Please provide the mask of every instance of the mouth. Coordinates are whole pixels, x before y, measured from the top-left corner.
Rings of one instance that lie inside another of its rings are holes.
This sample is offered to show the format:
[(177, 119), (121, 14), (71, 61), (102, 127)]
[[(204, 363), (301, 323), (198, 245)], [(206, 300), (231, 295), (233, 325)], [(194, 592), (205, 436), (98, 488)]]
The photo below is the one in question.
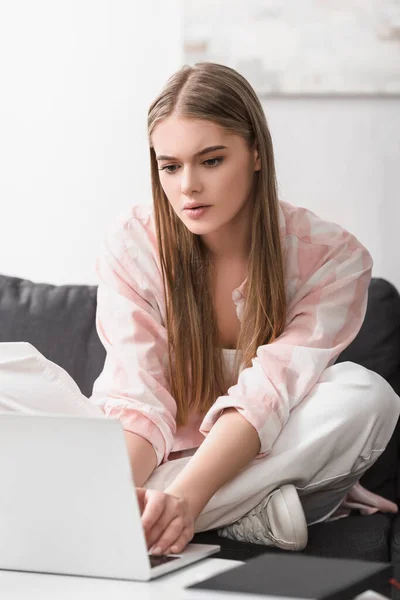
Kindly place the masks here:
[(206, 208), (210, 206), (208, 205), (196, 205), (194, 206), (188, 206), (184, 207), (184, 210), (195, 210), (203, 208)]
[(199, 205), (195, 207), (188, 207), (184, 208), (184, 212), (186, 212), (189, 218), (193, 219), (197, 219), (201, 217), (208, 212), (208, 209), (212, 207), (209, 205)]

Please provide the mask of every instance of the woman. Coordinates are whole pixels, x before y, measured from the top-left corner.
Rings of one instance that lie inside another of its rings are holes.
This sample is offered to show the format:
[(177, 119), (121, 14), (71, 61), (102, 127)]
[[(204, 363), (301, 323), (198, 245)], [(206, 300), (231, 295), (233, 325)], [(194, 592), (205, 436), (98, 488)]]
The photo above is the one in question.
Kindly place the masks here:
[(233, 69), (214, 63), (199, 63), (174, 73), (147, 113), (154, 206), (135, 206), (109, 229), (97, 267), (99, 276), (97, 330), (107, 352), (104, 369), (95, 383), (91, 401), (123, 425), (148, 544), (153, 553), (180, 552), (198, 531), (216, 528), (222, 536), (296, 550), (306, 547), (308, 524), (329, 519), (346, 500), (365, 498), (378, 509), (396, 512), (398, 507), (366, 492), (357, 482), (385, 448), (398, 419), (400, 399), (381, 376), (354, 363), (333, 363), (356, 336), (364, 319), (373, 258), (350, 232), (315, 215), (311, 211), (278, 201), (272, 142), (261, 104), (248, 82)]
[(376, 373), (350, 362), (333, 364), (358, 333), (365, 315), (373, 259), (352, 234), (335, 224), (324, 221), (309, 210), (278, 201), (272, 143), (262, 107), (250, 84), (234, 70), (214, 63), (200, 63), (175, 72), (149, 109), (148, 123), (154, 207), (135, 206), (109, 229), (97, 266), (99, 281), (96, 327), (107, 352), (104, 368), (94, 385), (91, 399), (84, 398), (70, 376), (28, 343), (0, 344), (0, 411), (77, 413), (118, 419), (122, 422), (148, 546), (155, 553), (181, 552), (197, 531), (216, 529), (221, 536), (294, 550), (306, 547), (307, 525), (339, 516), (354, 505), (369, 513), (379, 510), (397, 512), (396, 505), (363, 489), (357, 481), (385, 449), (400, 413), (400, 400), (386, 381)]

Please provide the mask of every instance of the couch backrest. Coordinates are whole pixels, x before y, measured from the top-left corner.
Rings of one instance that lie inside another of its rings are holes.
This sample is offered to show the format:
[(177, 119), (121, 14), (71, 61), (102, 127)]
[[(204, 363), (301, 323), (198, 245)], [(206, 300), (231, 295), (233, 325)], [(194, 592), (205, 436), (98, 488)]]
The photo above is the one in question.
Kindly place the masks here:
[(363, 324), (355, 339), (339, 356), (336, 362), (352, 361), (376, 372), (389, 381), (398, 394), (400, 394), (400, 294), (393, 284), (381, 278), (372, 278), (369, 287), (367, 310)]
[[(29, 341), (50, 360), (60, 365), (71, 375), (86, 396), (91, 394), (93, 383), (104, 367), (105, 351), (98, 337), (95, 326), (96, 298), (97, 287), (82, 285), (62, 285), (58, 286), (40, 283), (5, 275), (0, 275), (0, 342), (19, 341)], [(373, 278), (370, 284), (367, 312), (362, 328), (353, 342), (338, 358), (337, 362), (351, 360), (377, 372), (387, 379), (400, 395), (400, 295), (392, 284), (382, 278)]]
[(83, 394), (87, 396), (91, 395), (93, 383), (103, 368), (105, 357), (105, 351), (98, 337), (95, 326), (96, 299), (97, 287), (82, 285), (53, 285), (34, 282), (10, 276), (0, 275), (0, 342), (21, 341), (30, 342), (47, 358), (64, 368), (78, 384)]

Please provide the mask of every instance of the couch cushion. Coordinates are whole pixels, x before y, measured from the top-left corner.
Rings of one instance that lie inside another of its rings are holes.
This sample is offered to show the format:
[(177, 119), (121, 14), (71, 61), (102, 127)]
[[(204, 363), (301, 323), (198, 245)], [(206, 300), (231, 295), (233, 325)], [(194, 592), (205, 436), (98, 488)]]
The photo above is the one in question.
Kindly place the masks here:
[[(394, 569), (393, 573), (395, 578), (400, 582), (400, 513), (398, 513), (395, 518), (394, 522), (392, 538), (391, 545), (391, 556)], [(396, 590), (394, 587), (392, 596), (392, 600), (400, 600), (400, 590)]]
[[(335, 521), (313, 525), (308, 528), (309, 535), (308, 544), (303, 553), (318, 556), (351, 558), (386, 562), (390, 561), (388, 541), (392, 523), (392, 519), (389, 515), (379, 513), (369, 516), (352, 515)], [(221, 550), (215, 557), (237, 560), (247, 560), (264, 552), (287, 552), (273, 547), (268, 547), (261, 545), (236, 541), (219, 537), (216, 530), (211, 530), (204, 532), (196, 533), (192, 542), (201, 543), (220, 544)]]
[(91, 395), (93, 383), (101, 371), (105, 358), (105, 351), (98, 337), (95, 327), (96, 295), (98, 287), (82, 285), (53, 285), (33, 282), (28, 280), (0, 274), (0, 342), (26, 341), (35, 346), (45, 357), (63, 367), (72, 377), (86, 396)]
[[(400, 295), (396, 288), (389, 282), (381, 278), (372, 278), (369, 288), (367, 310), (363, 324), (358, 334), (351, 344), (341, 353), (336, 362), (352, 361), (378, 373), (387, 380), (396, 392), (400, 395)], [(400, 428), (398, 423), (395, 431), (385, 450), (378, 459), (360, 480), (365, 487), (396, 502), (400, 499), (400, 481), (398, 477), (398, 470), (400, 435)]]

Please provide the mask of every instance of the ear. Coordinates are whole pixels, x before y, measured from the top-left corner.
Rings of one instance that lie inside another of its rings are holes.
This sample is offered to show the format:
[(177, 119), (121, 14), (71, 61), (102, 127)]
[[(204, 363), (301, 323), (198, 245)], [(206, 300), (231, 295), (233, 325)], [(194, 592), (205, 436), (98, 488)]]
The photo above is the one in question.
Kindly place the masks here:
[(258, 149), (256, 148), (255, 147), (253, 155), (254, 157), (254, 171), (260, 171), (261, 169), (261, 161), (259, 155)]

